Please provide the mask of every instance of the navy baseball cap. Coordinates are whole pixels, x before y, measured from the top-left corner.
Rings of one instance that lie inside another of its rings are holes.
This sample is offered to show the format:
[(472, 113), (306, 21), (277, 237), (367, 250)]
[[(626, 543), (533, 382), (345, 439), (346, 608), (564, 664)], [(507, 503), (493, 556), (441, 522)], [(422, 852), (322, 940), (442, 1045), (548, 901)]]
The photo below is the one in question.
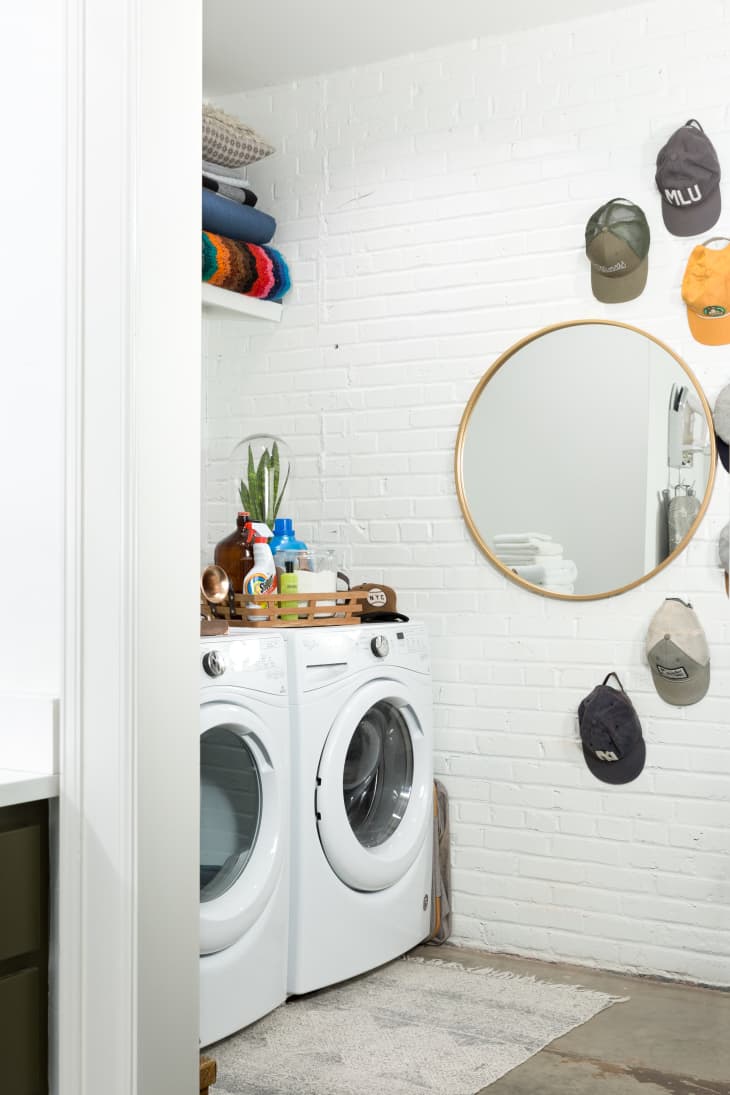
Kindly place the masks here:
[[(624, 784), (635, 780), (644, 768), (646, 756), (646, 749), (639, 718), (617, 675), (610, 672), (601, 684), (595, 687), (581, 703), (578, 712), (581, 741), (587, 766), (594, 776), (605, 783)], [(615, 677), (620, 689), (608, 686), (607, 682), (611, 676)]]

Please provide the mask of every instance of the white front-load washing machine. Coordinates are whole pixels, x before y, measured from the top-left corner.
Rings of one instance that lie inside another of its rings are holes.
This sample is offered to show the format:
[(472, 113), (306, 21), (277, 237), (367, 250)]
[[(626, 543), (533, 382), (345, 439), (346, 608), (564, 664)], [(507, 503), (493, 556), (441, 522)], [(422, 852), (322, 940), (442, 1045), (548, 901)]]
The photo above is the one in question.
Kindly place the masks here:
[(286, 651), (280, 635), (240, 633), (201, 640), (200, 761), (201, 795), (200, 876), (200, 1042), (204, 1047), (255, 1021), (286, 1000), (289, 887), (289, 827), (290, 757)]
[(428, 936), (430, 921), (433, 805), (432, 694), (427, 635), (423, 624), (409, 623), (288, 629), (287, 634), (292, 732), (292, 880), (290, 916), (288, 993), (301, 994), (355, 976), (403, 954)]

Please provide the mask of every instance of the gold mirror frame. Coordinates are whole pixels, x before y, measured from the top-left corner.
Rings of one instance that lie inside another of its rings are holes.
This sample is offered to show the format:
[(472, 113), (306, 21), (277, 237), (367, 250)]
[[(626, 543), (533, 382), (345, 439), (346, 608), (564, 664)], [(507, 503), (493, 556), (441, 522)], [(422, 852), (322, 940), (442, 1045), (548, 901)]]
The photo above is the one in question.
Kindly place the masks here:
[[(516, 585), (545, 597), (571, 602), (598, 600), (622, 594), (648, 581), (665, 568), (685, 550), (700, 525), (711, 499), (716, 471), (717, 451), (712, 412), (701, 385), (686, 363), (664, 342), (647, 332), (629, 324), (603, 319), (582, 319), (547, 326), (519, 341), (502, 354), (482, 377), (469, 398), (458, 429), (455, 454), (455, 475), (457, 495), (462, 513), (471, 534), (480, 549), (495, 568)], [(652, 570), (631, 583), (615, 589), (593, 594), (575, 594), (555, 593), (526, 581), (499, 561), (489, 548), (474, 523), (466, 499), (463, 480), (463, 451), (465, 436), (474, 407), (490, 379), (524, 346), (554, 331), (577, 326), (606, 326), (623, 328), (649, 339), (671, 356), (684, 371), (693, 385), (700, 400), (708, 422), (711, 452), (708, 480), (698, 514), (687, 534), (675, 549)]]

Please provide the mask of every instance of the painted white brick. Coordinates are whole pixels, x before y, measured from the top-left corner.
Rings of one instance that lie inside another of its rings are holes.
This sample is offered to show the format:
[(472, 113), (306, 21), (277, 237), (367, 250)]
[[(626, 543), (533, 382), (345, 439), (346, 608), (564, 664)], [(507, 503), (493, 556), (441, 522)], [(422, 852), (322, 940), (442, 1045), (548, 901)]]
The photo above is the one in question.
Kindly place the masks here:
[[(436, 769), (452, 796), (454, 939), (486, 948), (730, 985), (730, 740), (730, 618), (715, 554), (717, 535), (729, 516), (730, 488), (721, 472), (711, 507), (690, 550), (651, 582), (611, 601), (551, 603), (525, 593), (490, 567), (468, 535), (456, 501), (451, 469), (456, 430), (472, 386), (501, 351), (540, 326), (588, 315), (632, 323), (653, 332), (684, 356), (713, 400), (730, 377), (724, 356), (690, 338), (679, 291), (689, 244), (664, 232), (653, 174), (657, 149), (686, 117), (698, 114), (725, 163), (730, 157), (725, 81), (730, 10), (722, 0), (701, 0), (692, 26), (679, 0), (653, 2), (493, 39), (475, 40), (232, 98), (225, 103), (271, 137), (281, 151), (249, 169), (262, 206), (280, 219), (275, 242), (290, 261), (295, 288), (276, 327), (249, 321), (204, 323), (206, 481), (204, 553), (229, 529), (226, 460), (239, 439), (263, 429), (288, 438), (297, 459), (286, 503), (305, 539), (338, 543), (352, 579), (393, 583), (403, 610), (426, 621), (433, 641)], [(592, 298), (582, 239), (587, 215), (618, 192), (641, 203), (652, 226), (651, 278), (641, 298), (624, 306), (604, 306)], [(635, 784), (608, 788), (588, 773), (578, 744), (576, 706), (610, 668), (616, 668), (637, 705), (647, 742), (647, 768)], [(689, 596), (703, 621), (713, 653), (709, 696), (690, 709), (669, 708), (654, 692), (643, 644), (649, 619), (664, 596)]]

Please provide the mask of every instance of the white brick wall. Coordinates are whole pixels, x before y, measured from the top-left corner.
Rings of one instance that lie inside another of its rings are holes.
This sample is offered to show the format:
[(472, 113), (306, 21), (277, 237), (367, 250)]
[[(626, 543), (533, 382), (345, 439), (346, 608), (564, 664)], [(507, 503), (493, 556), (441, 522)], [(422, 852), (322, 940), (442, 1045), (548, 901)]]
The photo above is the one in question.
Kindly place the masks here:
[[(250, 171), (262, 207), (280, 221), (275, 243), (290, 261), (294, 285), (280, 328), (248, 322), (207, 323), (208, 548), (231, 526), (224, 499), (225, 459), (236, 442), (250, 432), (271, 431), (290, 440), (297, 468), (286, 506), (304, 540), (337, 544), (354, 579), (388, 580), (398, 588), (400, 608), (427, 621), (433, 641), (437, 772), (452, 794), (455, 937), (481, 947), (730, 985), (730, 614), (715, 559), (717, 534), (728, 517), (728, 478), (720, 470), (711, 508), (690, 550), (650, 583), (613, 600), (571, 604), (539, 598), (507, 583), (475, 549), (459, 512), (452, 472), (455, 435), (466, 399), (480, 375), (513, 342), (543, 325), (580, 317), (612, 317), (645, 328), (673, 346), (697, 373), (711, 402), (730, 377), (730, 348), (703, 348), (689, 336), (678, 287), (692, 242), (671, 237), (663, 227), (653, 176), (655, 153), (676, 126), (697, 115), (730, 173), (730, 114), (726, 94), (730, 36), (730, 3), (702, 0), (688, 12), (678, 0), (665, 1), (493, 40), (473, 41), (226, 100), (226, 105), (262, 130), (281, 151)], [(575, 711), (582, 696), (611, 668), (618, 669), (640, 712), (648, 745), (648, 767), (636, 783), (612, 789), (590, 777), (577, 746)], [(653, 231), (649, 283), (639, 300), (611, 308), (593, 300), (582, 242), (585, 222), (594, 209), (615, 195), (629, 196), (645, 209)], [(712, 687), (696, 708), (672, 709), (656, 697), (642, 650), (648, 620), (667, 593), (692, 598), (712, 647)], [(727, 212), (716, 231), (730, 231)]]

